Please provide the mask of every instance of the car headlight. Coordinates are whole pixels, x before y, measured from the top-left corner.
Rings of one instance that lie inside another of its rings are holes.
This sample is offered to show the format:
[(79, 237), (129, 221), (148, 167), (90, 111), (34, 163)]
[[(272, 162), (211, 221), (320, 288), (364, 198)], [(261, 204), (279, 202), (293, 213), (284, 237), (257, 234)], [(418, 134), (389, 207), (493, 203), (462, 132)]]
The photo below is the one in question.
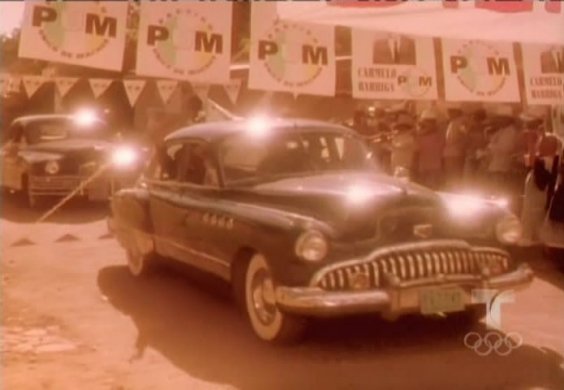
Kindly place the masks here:
[(512, 215), (504, 218), (497, 223), (495, 230), (498, 241), (504, 244), (516, 244), (521, 239), (523, 231), (522, 226), (519, 220), (516, 216)]
[(314, 262), (320, 261), (325, 258), (328, 252), (328, 244), (323, 234), (314, 230), (303, 233), (296, 242), (295, 249), (297, 255), (301, 258), (307, 261)]
[(56, 161), (50, 161), (46, 163), (44, 168), (46, 173), (53, 175), (58, 173), (60, 170), (60, 164)]
[(134, 166), (138, 161), (140, 157), (138, 153), (134, 148), (126, 146), (120, 146), (114, 150), (111, 157), (112, 163), (115, 167), (123, 169), (126, 168), (130, 168)]

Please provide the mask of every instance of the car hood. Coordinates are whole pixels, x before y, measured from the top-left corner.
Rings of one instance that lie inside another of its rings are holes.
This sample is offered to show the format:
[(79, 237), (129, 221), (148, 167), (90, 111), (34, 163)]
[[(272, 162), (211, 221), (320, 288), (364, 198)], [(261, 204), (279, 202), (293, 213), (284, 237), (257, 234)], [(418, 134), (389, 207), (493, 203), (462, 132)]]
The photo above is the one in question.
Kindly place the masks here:
[(329, 229), (333, 235), (342, 237), (351, 236), (358, 238), (373, 236), (378, 224), (383, 218), (392, 214), (406, 213), (400, 217), (402, 221), (417, 221), (421, 223), (430, 218), (429, 213), (439, 213), (443, 208), (443, 203), (440, 197), (432, 191), (415, 184), (402, 181), (386, 175), (374, 173), (335, 173), (279, 180), (254, 186), (248, 193), (252, 194), (251, 202), (315, 220)]

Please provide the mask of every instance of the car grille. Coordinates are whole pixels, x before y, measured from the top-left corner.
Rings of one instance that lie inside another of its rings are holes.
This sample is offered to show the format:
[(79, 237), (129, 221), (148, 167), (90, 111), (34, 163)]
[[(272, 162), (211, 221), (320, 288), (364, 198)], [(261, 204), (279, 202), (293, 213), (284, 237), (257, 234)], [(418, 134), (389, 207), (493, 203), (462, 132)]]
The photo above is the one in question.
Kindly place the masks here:
[(506, 271), (509, 265), (509, 257), (505, 252), (492, 248), (473, 248), (464, 243), (453, 244), (436, 242), (431, 244), (427, 242), (421, 244), (417, 243), (385, 248), (374, 252), (367, 260), (355, 261), (332, 265), (320, 271), (314, 278), (314, 284), (322, 289), (335, 291), (352, 290), (355, 278), (364, 277), (368, 288), (385, 287), (388, 283), (391, 276), (400, 282), (406, 282), (434, 278), (439, 275), (476, 276), (481, 275), (483, 267), (495, 265), (502, 271)]

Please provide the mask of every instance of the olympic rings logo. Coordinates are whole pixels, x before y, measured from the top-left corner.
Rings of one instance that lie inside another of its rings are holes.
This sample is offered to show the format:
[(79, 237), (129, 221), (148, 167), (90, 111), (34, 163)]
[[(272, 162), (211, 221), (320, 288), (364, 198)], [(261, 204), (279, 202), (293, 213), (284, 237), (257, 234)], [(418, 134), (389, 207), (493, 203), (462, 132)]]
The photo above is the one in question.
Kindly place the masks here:
[(480, 356), (487, 356), (494, 352), (501, 356), (507, 356), (515, 349), (519, 348), (523, 343), (523, 339), (521, 335), (515, 332), (510, 332), (504, 335), (502, 333), (495, 331), (491, 331), (483, 335), (476, 332), (470, 332), (465, 335), (464, 340), (465, 346), (473, 351)]

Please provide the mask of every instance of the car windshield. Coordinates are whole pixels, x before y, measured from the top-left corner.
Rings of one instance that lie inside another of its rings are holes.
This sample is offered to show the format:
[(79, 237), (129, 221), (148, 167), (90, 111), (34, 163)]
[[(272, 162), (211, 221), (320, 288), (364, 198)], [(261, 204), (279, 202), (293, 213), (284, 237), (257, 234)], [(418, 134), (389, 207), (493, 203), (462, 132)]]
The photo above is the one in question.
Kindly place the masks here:
[(71, 118), (57, 118), (55, 119), (47, 119), (33, 122), (26, 125), (24, 135), (27, 143), (32, 144), (71, 139), (109, 139), (111, 134), (106, 123), (102, 121), (93, 121), (92, 123), (84, 124), (77, 123)]
[(317, 131), (302, 131), (304, 132), (278, 133), (270, 134), (265, 137), (258, 137), (245, 134), (233, 136), (226, 139), (220, 148), (220, 152), (226, 184), (231, 185), (239, 185), (277, 180), (283, 178), (342, 171), (373, 170), (377, 168), (368, 150), (361, 140), (355, 137), (340, 133)]

